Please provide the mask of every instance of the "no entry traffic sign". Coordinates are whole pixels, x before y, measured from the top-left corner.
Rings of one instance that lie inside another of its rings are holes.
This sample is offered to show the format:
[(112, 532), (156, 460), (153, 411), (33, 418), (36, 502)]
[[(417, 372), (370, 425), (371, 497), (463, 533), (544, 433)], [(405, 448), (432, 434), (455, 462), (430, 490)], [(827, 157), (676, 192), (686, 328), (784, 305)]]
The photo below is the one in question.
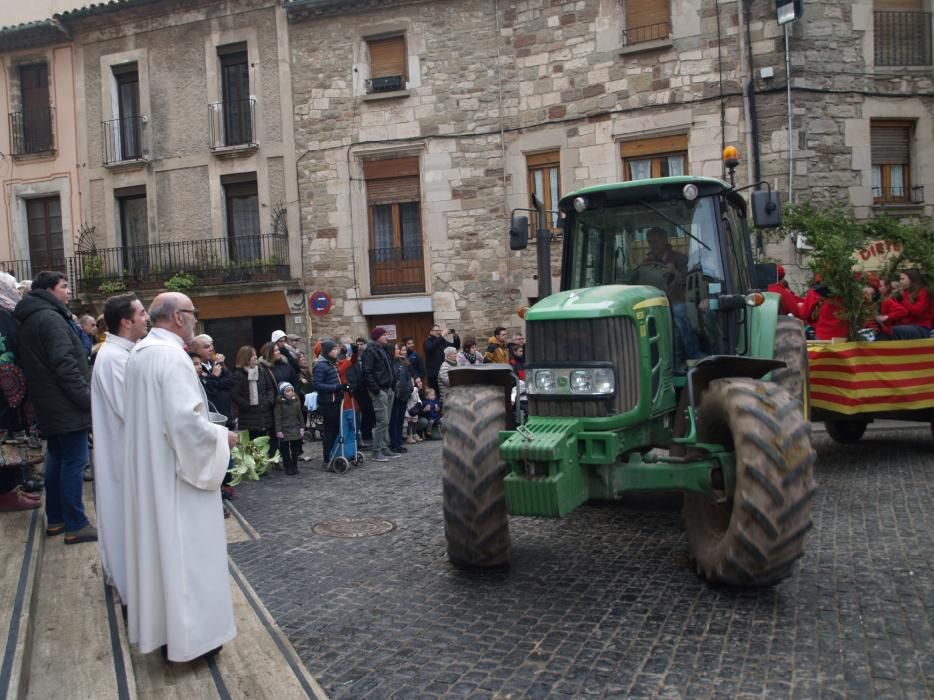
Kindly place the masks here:
[(332, 307), (333, 303), (331, 299), (327, 293), (323, 291), (317, 290), (312, 293), (309, 298), (309, 306), (311, 311), (317, 316), (322, 316), (328, 313)]

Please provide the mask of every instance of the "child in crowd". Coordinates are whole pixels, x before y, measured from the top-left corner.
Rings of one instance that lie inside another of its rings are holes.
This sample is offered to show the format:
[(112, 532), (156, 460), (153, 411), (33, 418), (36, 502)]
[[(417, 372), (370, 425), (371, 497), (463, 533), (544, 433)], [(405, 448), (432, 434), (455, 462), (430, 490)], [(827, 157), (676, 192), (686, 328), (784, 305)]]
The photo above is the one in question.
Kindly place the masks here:
[(436, 428), (439, 429), (441, 420), (441, 408), (433, 388), (427, 388), (422, 406), (422, 415), (427, 419), (428, 423), (424, 430), (425, 434), (423, 439), (439, 439), (434, 437)]
[(416, 390), (411, 393), (406, 405), (406, 412), (407, 434), (406, 443), (411, 444), (424, 440), (418, 432), (422, 403), (420, 396), (420, 391), (422, 384), (420, 377), (415, 379)]
[(279, 386), (279, 394), (274, 409), (275, 436), (279, 439), (279, 449), (282, 456), (284, 470), (287, 475), (298, 475), (298, 459), (301, 452), (302, 440), (304, 433), (302, 409), (302, 405), (293, 386), (287, 382), (281, 382)]

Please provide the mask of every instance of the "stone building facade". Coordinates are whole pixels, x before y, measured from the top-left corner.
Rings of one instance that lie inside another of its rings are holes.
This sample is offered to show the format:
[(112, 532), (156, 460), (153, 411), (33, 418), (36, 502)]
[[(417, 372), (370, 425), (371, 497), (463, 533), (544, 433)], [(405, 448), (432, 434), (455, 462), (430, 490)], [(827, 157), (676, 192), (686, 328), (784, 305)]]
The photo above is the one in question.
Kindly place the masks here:
[(261, 345), (276, 328), (304, 333), (306, 325), (299, 238), (289, 233), (298, 230), (295, 176), (288, 41), (283, 8), (273, 0), (251, 0), (172, 2), (140, 0), (87, 7), (58, 15), (75, 40), (79, 129), (78, 146), (85, 225), (75, 258), (85, 298), (104, 298), (123, 284), (147, 298), (180, 281), (201, 311), (202, 326), (230, 358), (241, 344)]
[[(510, 210), (529, 206), (533, 189), (548, 201), (584, 186), (651, 175), (684, 173), (724, 177), (721, 152), (724, 145), (736, 145), (745, 156), (737, 174), (737, 185), (764, 179), (788, 196), (796, 199), (848, 201), (859, 215), (931, 216), (922, 188), (931, 178), (930, 45), (909, 56), (886, 56), (879, 47), (895, 40), (889, 24), (879, 35), (880, 1), (805, 3), (807, 16), (789, 25), (792, 133), (789, 151), (784, 29), (778, 25), (772, 0), (628, 2), (624, 0), (500, 1), (295, 0), (285, 3), (289, 20), (304, 270), (337, 304), (315, 326), (315, 335), (361, 330), (380, 321), (414, 332), (433, 322), (486, 335), (495, 325), (522, 326), (515, 310), (536, 297), (535, 249), (511, 253), (506, 235)], [(910, 186), (874, 162), (874, 136), (895, 122), (909, 140), (910, 162), (903, 169)], [(804, 282), (804, 261), (795, 240), (773, 243), (767, 253), (788, 263), (791, 278)], [(392, 203), (414, 203), (418, 225), (392, 219)], [(392, 176), (417, 179), (417, 190), (392, 192)], [(909, 10), (930, 25), (930, 8), (923, 6)], [(919, 66), (892, 65), (893, 59), (924, 64)]]

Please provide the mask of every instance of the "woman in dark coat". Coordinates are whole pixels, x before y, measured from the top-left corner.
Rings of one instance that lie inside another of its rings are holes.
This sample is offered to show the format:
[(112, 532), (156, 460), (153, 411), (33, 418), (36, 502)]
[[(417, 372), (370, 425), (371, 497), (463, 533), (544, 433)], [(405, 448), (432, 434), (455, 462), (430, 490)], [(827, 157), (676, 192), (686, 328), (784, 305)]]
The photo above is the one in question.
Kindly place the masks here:
[(270, 438), (268, 454), (272, 457), (279, 448), (278, 439), (275, 434), (274, 425), (274, 412), (275, 398), (278, 394), (278, 387), (281, 382), (285, 381), (295, 386), (289, 379), (280, 379), (280, 374), (285, 374), (284, 366), (291, 370), (291, 366), (286, 362), (280, 362), (282, 355), (274, 343), (268, 342), (261, 347), (259, 360), (257, 365), (261, 374), (265, 374), (268, 380), (273, 387), (273, 401), (269, 406), (265, 418)]
[(271, 420), (276, 394), (273, 375), (259, 366), (256, 351), (250, 346), (243, 346), (237, 353), (235, 360), (234, 383), (231, 399), (238, 410), (238, 429), (248, 431), (251, 440), (264, 435), (268, 435), (272, 425)]
[(340, 379), (337, 364), (337, 360), (340, 346), (332, 341), (326, 340), (321, 343), (321, 360), (314, 365), (313, 374), (313, 385), (318, 394), (317, 411), (323, 417), (322, 436), (323, 458), (325, 467), (330, 461), (331, 451), (340, 429), (341, 411), (344, 395), (344, 386)]

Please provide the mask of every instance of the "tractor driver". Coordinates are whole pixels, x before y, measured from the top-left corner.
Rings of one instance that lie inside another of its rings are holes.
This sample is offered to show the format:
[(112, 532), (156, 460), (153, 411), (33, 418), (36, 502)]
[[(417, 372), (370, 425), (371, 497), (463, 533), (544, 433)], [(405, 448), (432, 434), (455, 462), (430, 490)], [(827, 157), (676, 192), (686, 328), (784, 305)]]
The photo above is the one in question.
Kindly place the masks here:
[(688, 259), (686, 255), (675, 250), (668, 241), (668, 236), (665, 230), (659, 227), (651, 227), (647, 233), (649, 251), (641, 265), (659, 270), (663, 275), (665, 291), (672, 309), (672, 316), (676, 337), (676, 367), (682, 366), (687, 359), (697, 359), (704, 356), (699, 346), (697, 333), (690, 320), (688, 306), (685, 300), (685, 289)]

